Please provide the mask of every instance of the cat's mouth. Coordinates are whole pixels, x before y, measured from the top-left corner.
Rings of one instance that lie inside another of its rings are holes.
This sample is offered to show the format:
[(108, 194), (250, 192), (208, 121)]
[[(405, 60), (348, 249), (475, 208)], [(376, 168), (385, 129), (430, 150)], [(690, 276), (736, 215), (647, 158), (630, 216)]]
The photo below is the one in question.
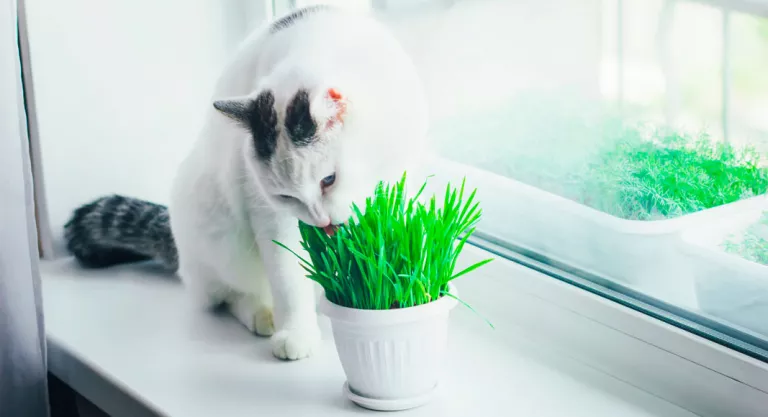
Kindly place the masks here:
[(341, 225), (334, 225), (333, 224), (323, 227), (323, 229), (328, 236), (333, 236), (336, 232), (340, 226)]
[(328, 236), (333, 236), (338, 230), (340, 228), (343, 226), (349, 225), (349, 221), (346, 222), (342, 224), (331, 224), (322, 228)]

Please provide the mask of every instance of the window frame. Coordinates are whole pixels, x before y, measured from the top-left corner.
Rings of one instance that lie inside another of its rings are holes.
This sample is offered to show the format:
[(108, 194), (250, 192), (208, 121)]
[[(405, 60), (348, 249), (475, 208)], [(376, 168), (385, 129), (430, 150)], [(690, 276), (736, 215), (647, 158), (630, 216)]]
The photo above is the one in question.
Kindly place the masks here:
[(754, 15), (767, 16), (768, 18), (768, 1), (764, 0), (691, 0), (691, 1), (723, 8), (727, 9), (731, 11), (740, 12)]
[[(768, 405), (768, 364), (622, 305), (527, 267), (502, 258), (485, 266), (486, 271), (460, 283), (461, 296), (472, 303), (496, 325), (502, 337), (522, 334), (556, 351), (702, 416), (763, 416)], [(488, 257), (492, 253), (504, 253), (504, 247), (494, 246), (492, 252), (472, 246), (463, 260), (469, 264)], [(509, 321), (500, 322), (496, 317), (503, 317)]]
[(0, 210), (0, 309), (0, 408), (4, 414), (44, 417), (50, 413), (46, 372), (46, 351), (39, 268), (39, 243), (37, 229), (33, 168), (29, 137), (30, 123), (28, 112), (29, 100), (23, 78), (23, 58), (20, 52), (22, 39), (26, 36), (23, 20), (25, 11), (23, 1), (0, 0), (0, 54), (0, 84), (6, 95), (0, 105), (2, 121), (0, 128), (0, 195), (2, 199)]
[(21, 81), (24, 99), (24, 111), (26, 115), (27, 135), (29, 146), (29, 156), (32, 173), (34, 209), (35, 220), (37, 225), (37, 244), (41, 259), (48, 259), (54, 256), (53, 240), (46, 198), (42, 153), (40, 143), (38, 121), (37, 117), (32, 68), (26, 22), (25, 0), (18, 0), (19, 17), (18, 22), (19, 37), (18, 41), (21, 66)]

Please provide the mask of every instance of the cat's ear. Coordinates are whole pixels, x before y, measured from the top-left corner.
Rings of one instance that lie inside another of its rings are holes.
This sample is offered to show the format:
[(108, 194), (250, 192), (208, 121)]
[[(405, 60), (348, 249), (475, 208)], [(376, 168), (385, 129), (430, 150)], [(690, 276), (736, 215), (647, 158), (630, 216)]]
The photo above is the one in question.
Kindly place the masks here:
[(274, 153), (277, 141), (278, 132), (277, 123), (278, 116), (274, 105), (275, 101), (274, 94), (269, 90), (264, 90), (255, 97), (237, 98), (218, 100), (213, 103), (214, 108), (226, 116), (234, 120), (251, 132), (256, 153), (262, 160), (269, 160)]
[(299, 89), (286, 107), (285, 127), (289, 137), (296, 146), (304, 146), (313, 142), (317, 137), (318, 133), (322, 134), (341, 127), (347, 111), (347, 98), (334, 88), (330, 88), (312, 98), (309, 91), (305, 89)]
[(332, 110), (332, 114), (326, 122), (326, 128), (333, 128), (334, 126), (343, 124), (347, 111), (348, 100), (346, 96), (334, 88), (329, 88), (326, 93), (326, 100), (329, 104)]
[(213, 105), (215, 109), (222, 113), (224, 115), (234, 120), (245, 124), (249, 118), (249, 112), (251, 111), (252, 99), (248, 98), (233, 98), (231, 99), (226, 99), (214, 101)]

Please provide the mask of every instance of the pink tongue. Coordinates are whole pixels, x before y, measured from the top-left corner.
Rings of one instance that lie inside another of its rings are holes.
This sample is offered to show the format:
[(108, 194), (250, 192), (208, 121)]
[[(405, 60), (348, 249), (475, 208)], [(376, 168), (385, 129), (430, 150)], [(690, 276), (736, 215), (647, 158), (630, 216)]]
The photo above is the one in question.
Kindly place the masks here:
[(338, 228), (338, 226), (334, 225), (330, 225), (323, 228), (327, 235), (332, 236), (333, 236)]

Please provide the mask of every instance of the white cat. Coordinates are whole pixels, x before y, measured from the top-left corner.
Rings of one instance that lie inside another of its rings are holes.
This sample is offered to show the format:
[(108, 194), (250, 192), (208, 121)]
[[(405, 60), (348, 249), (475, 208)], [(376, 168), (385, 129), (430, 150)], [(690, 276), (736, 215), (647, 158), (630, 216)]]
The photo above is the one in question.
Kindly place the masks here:
[(120, 196), (106, 197), (80, 209), (67, 226), (68, 246), (82, 262), (98, 266), (129, 260), (157, 258), (174, 268), (178, 254), (178, 273), (192, 294), (204, 307), (226, 303), (235, 317), (250, 330), (272, 338), (274, 355), (288, 360), (308, 357), (320, 340), (313, 285), (293, 255), (272, 242), (277, 240), (301, 252), (297, 219), (332, 232), (333, 226), (348, 221), (353, 201), (361, 205), (379, 180), (396, 181), (406, 170), (413, 173), (425, 148), (428, 121), (425, 96), (414, 66), (393, 36), (373, 18), (320, 5), (295, 11), (251, 35), (241, 46), (216, 85), (213, 103), (194, 149), (181, 165), (174, 183), (169, 210), (154, 204)]

